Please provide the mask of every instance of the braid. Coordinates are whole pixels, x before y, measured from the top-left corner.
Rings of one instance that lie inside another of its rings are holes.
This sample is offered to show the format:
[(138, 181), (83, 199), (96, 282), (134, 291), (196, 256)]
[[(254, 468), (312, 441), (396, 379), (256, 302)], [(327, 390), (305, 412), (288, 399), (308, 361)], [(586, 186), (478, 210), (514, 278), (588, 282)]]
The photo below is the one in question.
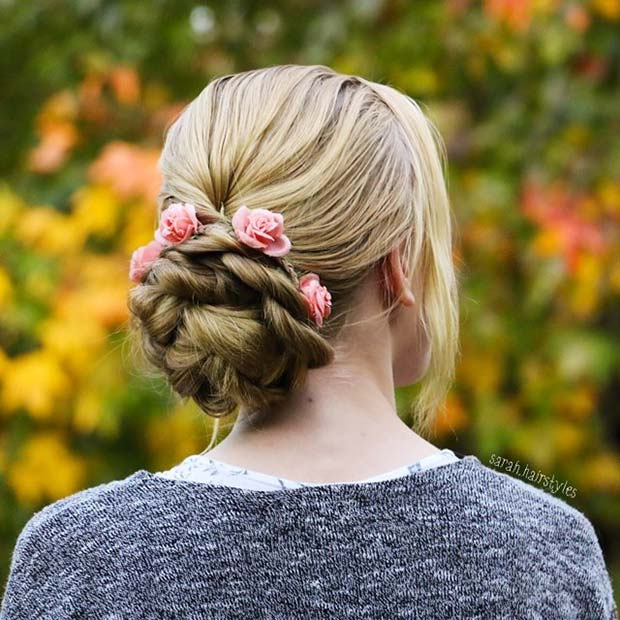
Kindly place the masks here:
[(292, 264), (282, 256), (269, 256), (243, 243), (235, 236), (233, 227), (212, 209), (212, 218), (201, 217), (202, 223), (195, 234), (180, 243), (165, 246), (130, 293), (129, 304), (133, 326), (141, 335), (142, 349), (149, 364), (163, 371), (173, 390), (183, 396), (192, 397), (204, 411), (216, 417), (229, 414), (240, 404), (256, 409), (265, 409), (285, 398), (290, 391), (303, 384), (308, 369), (326, 365), (333, 359), (334, 349), (318, 331), (316, 323), (309, 318), (307, 302), (299, 288), (300, 280)]

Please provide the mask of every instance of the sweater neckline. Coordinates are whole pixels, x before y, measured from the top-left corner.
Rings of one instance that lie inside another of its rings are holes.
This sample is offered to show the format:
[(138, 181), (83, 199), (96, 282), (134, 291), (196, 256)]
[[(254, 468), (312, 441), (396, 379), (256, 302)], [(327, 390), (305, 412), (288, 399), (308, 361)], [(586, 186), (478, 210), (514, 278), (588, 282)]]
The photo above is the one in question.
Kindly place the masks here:
[[(170, 470), (160, 472), (156, 474), (166, 474), (179, 468), (182, 472), (184, 467), (189, 461), (193, 465), (197, 463), (203, 464), (208, 462), (213, 467), (217, 468), (225, 473), (236, 475), (243, 474), (262, 483), (274, 484), (273, 490), (279, 490), (285, 486), (289, 488), (300, 486), (318, 486), (342, 484), (355, 484), (366, 483), (393, 477), (401, 477), (418, 468), (423, 469), (446, 464), (448, 462), (459, 458), (452, 450), (445, 448), (439, 451), (392, 469), (361, 480), (353, 481), (335, 481), (328, 483), (314, 483), (292, 479), (278, 475), (266, 473), (262, 471), (236, 465), (210, 457), (207, 453), (192, 454)], [(164, 476), (176, 479), (188, 479), (199, 482), (205, 482), (205, 480), (182, 476)], [(268, 489), (255, 489), (259, 490), (270, 490)]]
[(425, 470), (413, 471), (403, 476), (375, 481), (326, 483), (320, 485), (278, 489), (269, 491), (243, 488), (233, 486), (212, 484), (206, 482), (166, 478), (144, 469), (138, 470), (128, 477), (128, 481), (145, 484), (153, 490), (161, 492), (179, 490), (189, 491), (193, 497), (204, 496), (220, 499), (243, 500), (255, 500), (266, 503), (277, 502), (288, 499), (293, 500), (307, 499), (312, 500), (352, 498), (380, 494), (390, 494), (414, 489), (416, 486), (428, 484), (456, 474), (462, 471), (472, 470), (482, 466), (476, 455), (465, 455), (456, 461)]

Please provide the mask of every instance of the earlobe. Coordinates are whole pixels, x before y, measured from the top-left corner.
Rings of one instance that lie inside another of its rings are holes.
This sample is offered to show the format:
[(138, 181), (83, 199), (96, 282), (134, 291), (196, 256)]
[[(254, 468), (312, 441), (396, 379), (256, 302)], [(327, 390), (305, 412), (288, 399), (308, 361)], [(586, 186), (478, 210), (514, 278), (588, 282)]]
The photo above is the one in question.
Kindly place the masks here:
[(411, 291), (408, 287), (404, 289), (402, 294), (400, 298), (401, 302), (404, 305), (409, 306), (413, 306), (415, 303), (415, 297), (412, 291)]

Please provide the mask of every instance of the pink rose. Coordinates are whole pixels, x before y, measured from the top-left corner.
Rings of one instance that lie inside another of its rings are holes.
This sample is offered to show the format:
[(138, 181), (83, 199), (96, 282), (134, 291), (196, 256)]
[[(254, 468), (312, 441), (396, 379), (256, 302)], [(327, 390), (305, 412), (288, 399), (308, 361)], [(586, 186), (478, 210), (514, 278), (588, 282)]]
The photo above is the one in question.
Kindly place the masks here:
[(190, 203), (173, 203), (162, 212), (158, 229), (155, 233), (155, 239), (164, 246), (167, 246), (180, 243), (185, 241), (198, 231), (202, 230), (203, 226), (197, 218), (194, 205)]
[(249, 246), (260, 250), (265, 254), (277, 257), (283, 256), (289, 252), (291, 245), (289, 238), (283, 234), (283, 214), (276, 212), (272, 212), (267, 209), (261, 208), (250, 209), (243, 204), (235, 213), (232, 219), (232, 224), (239, 240)]
[(330, 293), (326, 287), (321, 285), (317, 274), (313, 273), (308, 273), (299, 279), (299, 287), (306, 299), (308, 308), (311, 315), (320, 328), (323, 323), (323, 319), (330, 315), (332, 306)]
[(129, 276), (131, 281), (140, 283), (145, 273), (154, 261), (158, 258), (160, 253), (164, 246), (154, 240), (145, 245), (140, 247), (134, 251), (131, 258)]

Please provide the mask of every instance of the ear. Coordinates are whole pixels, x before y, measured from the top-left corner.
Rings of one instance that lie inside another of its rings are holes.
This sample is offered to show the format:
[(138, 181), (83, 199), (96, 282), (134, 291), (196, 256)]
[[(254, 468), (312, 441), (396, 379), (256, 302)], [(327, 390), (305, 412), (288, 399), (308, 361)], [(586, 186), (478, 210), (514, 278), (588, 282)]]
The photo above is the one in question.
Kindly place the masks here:
[(411, 289), (408, 279), (406, 267), (403, 264), (399, 247), (394, 247), (386, 257), (384, 271), (386, 285), (391, 294), (401, 301), (404, 306), (411, 306), (415, 304), (415, 297)]

